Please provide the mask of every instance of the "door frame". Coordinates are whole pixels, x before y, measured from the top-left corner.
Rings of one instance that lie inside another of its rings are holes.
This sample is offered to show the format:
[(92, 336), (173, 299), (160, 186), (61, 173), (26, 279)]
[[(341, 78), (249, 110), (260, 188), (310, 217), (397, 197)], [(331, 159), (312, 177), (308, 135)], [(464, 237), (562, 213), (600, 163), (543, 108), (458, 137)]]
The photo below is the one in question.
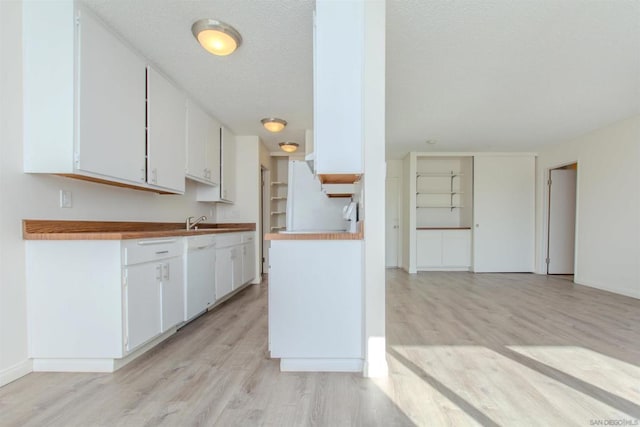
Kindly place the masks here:
[(574, 164), (577, 166), (576, 179), (576, 197), (574, 250), (574, 279), (579, 276), (578, 257), (579, 229), (579, 215), (580, 185), (580, 163), (578, 159), (575, 160), (562, 162), (549, 166), (544, 169), (542, 188), (543, 189), (542, 206), (542, 214), (543, 218), (542, 222), (539, 269), (542, 274), (547, 275), (547, 266), (546, 261), (549, 251), (549, 226), (550, 194), (548, 182), (551, 176), (551, 170), (562, 168)]
[(260, 268), (258, 272), (261, 277), (268, 272), (268, 248), (269, 242), (264, 239), (265, 234), (270, 232), (270, 193), (271, 185), (270, 170), (261, 165), (260, 170), (261, 181), (260, 204), (261, 217), (260, 234), (260, 250), (258, 255)]

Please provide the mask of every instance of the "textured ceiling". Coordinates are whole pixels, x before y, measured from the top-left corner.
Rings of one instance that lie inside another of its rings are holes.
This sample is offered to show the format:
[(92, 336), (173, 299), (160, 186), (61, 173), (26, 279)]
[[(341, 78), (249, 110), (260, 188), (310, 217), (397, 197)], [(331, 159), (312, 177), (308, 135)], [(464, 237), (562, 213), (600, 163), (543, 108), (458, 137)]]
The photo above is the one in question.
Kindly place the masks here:
[[(640, 1), (636, 0), (523, 0), (463, 1), (427, 0), (387, 0), (387, 152), (389, 158), (399, 158), (409, 151), (530, 150), (570, 138), (640, 112)], [(232, 130), (238, 134), (258, 134), (272, 151), (277, 151), (277, 142), (285, 139), (303, 143), (305, 129), (312, 127), (312, 0), (83, 0), (90, 8)], [(238, 29), (243, 37), (243, 46), (230, 57), (213, 57), (199, 47), (190, 32), (191, 23), (204, 16), (224, 21)], [(290, 124), (282, 134), (272, 135), (262, 129), (259, 120), (269, 115), (286, 119)], [(436, 145), (425, 144), (426, 140), (436, 140)]]

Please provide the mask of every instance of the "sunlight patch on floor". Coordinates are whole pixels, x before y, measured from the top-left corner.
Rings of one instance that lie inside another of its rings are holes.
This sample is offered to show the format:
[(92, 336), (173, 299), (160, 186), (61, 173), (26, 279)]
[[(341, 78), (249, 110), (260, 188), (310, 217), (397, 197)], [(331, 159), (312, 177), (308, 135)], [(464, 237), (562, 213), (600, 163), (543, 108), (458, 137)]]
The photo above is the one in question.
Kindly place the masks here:
[[(592, 420), (611, 419), (633, 419), (628, 414), (598, 399), (600, 389), (613, 394), (616, 387), (626, 387), (625, 398), (633, 403), (638, 402), (638, 368), (606, 357), (594, 358), (584, 349), (557, 347), (547, 351), (543, 348), (509, 347), (494, 350), (483, 346), (405, 346), (396, 345), (388, 347), (388, 358), (391, 377), (375, 381), (379, 388), (417, 425), (524, 425), (546, 425), (571, 424), (588, 425)], [(580, 367), (588, 365), (587, 356), (592, 357), (592, 369), (602, 360), (605, 370), (588, 376)], [(565, 363), (572, 354), (579, 354), (576, 364), (566, 369), (561, 362), (564, 353)], [(544, 372), (554, 372), (545, 366), (548, 361), (550, 366), (569, 375), (559, 374), (554, 378)], [(585, 383), (582, 391), (573, 380), (573, 376)], [(535, 419), (530, 419), (527, 414), (538, 414)]]
[(588, 383), (606, 391), (612, 394), (640, 405), (640, 367), (582, 347), (570, 346), (507, 346), (512, 350)]

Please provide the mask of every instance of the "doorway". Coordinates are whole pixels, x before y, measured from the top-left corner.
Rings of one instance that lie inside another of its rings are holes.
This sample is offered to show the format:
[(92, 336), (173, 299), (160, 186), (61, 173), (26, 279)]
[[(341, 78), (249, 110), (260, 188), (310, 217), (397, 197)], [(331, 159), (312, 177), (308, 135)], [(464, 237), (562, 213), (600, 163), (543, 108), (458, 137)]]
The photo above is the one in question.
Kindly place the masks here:
[(548, 190), (549, 188), (547, 234), (547, 251), (546, 262), (548, 275), (559, 275), (574, 276), (575, 250), (576, 208), (577, 173), (578, 166), (576, 162), (563, 166), (549, 170)]
[(386, 202), (385, 217), (386, 230), (385, 237), (385, 267), (398, 267), (399, 251), (399, 205), (400, 183), (398, 177), (389, 177), (386, 179), (385, 204)]

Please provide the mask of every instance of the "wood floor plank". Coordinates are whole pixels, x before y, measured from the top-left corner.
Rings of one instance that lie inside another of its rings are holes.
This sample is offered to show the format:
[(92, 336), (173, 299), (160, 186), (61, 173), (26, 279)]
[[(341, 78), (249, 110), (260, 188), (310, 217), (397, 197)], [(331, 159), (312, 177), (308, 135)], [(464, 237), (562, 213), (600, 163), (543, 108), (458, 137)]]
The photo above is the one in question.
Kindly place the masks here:
[(267, 283), (250, 287), (221, 306), (191, 323), (162, 344), (114, 374), (32, 373), (0, 389), (0, 426), (344, 426), (589, 425), (593, 420), (640, 420), (640, 300), (573, 284), (567, 278), (526, 274), (475, 274), (463, 272), (428, 272), (411, 275), (399, 270), (387, 270), (387, 340), (390, 377), (370, 380), (356, 374), (334, 373), (280, 373), (278, 361), (267, 358)]

